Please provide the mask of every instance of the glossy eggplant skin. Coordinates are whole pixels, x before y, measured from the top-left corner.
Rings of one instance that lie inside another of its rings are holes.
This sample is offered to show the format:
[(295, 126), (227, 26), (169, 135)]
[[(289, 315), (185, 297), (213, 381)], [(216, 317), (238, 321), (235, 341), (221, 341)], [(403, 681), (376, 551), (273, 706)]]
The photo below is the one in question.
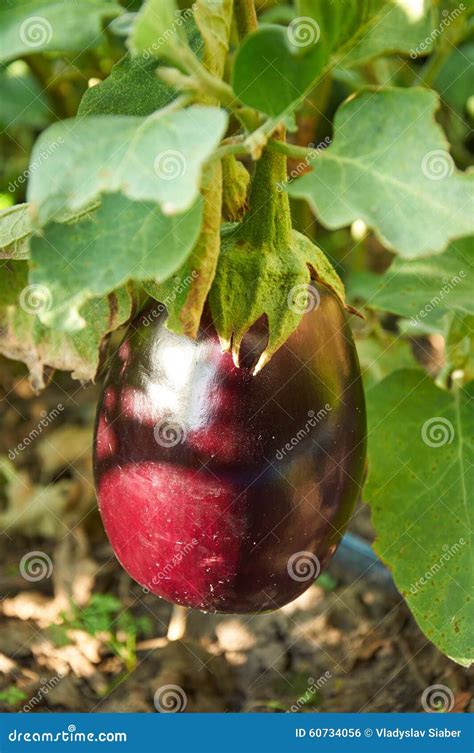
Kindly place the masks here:
[[(366, 414), (358, 360), (346, 314), (336, 297), (319, 285), (320, 305), (304, 316), (298, 328), (256, 377), (248, 367), (235, 368), (230, 354), (223, 353), (213, 327), (202, 328), (196, 341), (171, 333), (165, 326), (166, 312), (157, 303), (135, 320), (113, 360), (98, 408), (94, 463), (99, 506), (106, 532), (118, 559), (134, 580), (169, 601), (207, 611), (234, 613), (256, 612), (281, 607), (305, 591), (336, 549), (360, 491), (366, 456)], [(261, 335), (255, 327), (245, 339), (247, 364), (261, 347)]]

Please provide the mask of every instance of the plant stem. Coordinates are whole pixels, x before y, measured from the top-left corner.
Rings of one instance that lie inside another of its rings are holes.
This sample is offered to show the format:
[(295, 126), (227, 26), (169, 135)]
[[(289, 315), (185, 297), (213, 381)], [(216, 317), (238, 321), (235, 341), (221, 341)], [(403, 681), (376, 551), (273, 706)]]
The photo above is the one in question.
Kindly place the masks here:
[(462, 14), (452, 22), (449, 27), (445, 29), (443, 36), (423, 67), (417, 83), (428, 88), (431, 88), (439, 72), (455, 46), (458, 44), (467, 17)]
[(420, 77), (416, 83), (427, 88), (431, 88), (438, 74), (451, 52), (451, 46), (443, 45), (440, 44), (424, 65), (421, 71)]
[(308, 159), (312, 154), (314, 150), (309, 147), (304, 147), (286, 143), (278, 140), (272, 139), (267, 143), (267, 149), (273, 152), (279, 153), (291, 157), (299, 159)]
[(235, 144), (228, 144), (218, 147), (211, 157), (211, 161), (222, 159), (231, 155), (238, 156), (243, 156), (248, 154), (249, 150), (244, 143), (239, 143)]
[(236, 116), (247, 131), (251, 132), (259, 127), (261, 121), (261, 117), (256, 110), (249, 107), (241, 106), (233, 111)]
[(180, 62), (186, 69), (188, 73), (198, 84), (203, 91), (209, 94), (235, 114), (242, 124), (248, 130), (252, 130), (259, 126), (260, 118), (258, 113), (251, 108), (243, 106), (235, 94), (231, 86), (208, 71), (190, 50), (183, 48)]
[(258, 26), (256, 11), (255, 9), (254, 0), (236, 0), (234, 10), (239, 36), (241, 40), (248, 34), (256, 30)]
[(183, 48), (180, 52), (180, 62), (186, 68), (188, 73), (193, 76), (205, 90), (211, 94), (223, 104), (229, 107), (229, 109), (233, 109), (237, 107), (239, 103), (230, 85), (226, 83), (208, 71), (205, 67), (188, 48)]
[(254, 247), (263, 247), (269, 245), (274, 248), (291, 245), (291, 215), (288, 194), (279, 187), (285, 184), (287, 179), (286, 156), (278, 151), (265, 150), (256, 165), (251, 185), (248, 203), (249, 207), (243, 222), (241, 238), (245, 239)]

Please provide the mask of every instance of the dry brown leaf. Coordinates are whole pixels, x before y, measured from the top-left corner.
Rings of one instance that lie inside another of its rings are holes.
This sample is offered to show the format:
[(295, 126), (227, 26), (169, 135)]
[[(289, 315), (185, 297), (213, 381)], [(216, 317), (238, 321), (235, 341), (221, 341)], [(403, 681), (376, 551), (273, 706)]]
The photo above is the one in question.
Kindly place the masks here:
[(65, 425), (49, 432), (45, 440), (38, 445), (37, 454), (41, 462), (43, 474), (50, 478), (62, 470), (71, 466), (83, 472), (87, 470), (88, 477), (92, 484), (92, 426)]
[(23, 535), (34, 537), (56, 538), (66, 533), (67, 529), (63, 523), (64, 515), (74, 488), (74, 481), (68, 478), (47, 486), (33, 484), (26, 472), (16, 470), (9, 460), (2, 459), (0, 470), (6, 477), (5, 494), (7, 501), (6, 509), (0, 513), (0, 527), (9, 534), (19, 532)]

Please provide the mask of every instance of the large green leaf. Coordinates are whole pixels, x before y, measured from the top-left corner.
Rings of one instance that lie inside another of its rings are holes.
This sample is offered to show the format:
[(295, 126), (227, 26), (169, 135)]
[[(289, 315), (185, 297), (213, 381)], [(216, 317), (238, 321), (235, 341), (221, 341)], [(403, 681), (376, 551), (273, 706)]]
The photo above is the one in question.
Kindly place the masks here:
[(370, 307), (394, 313), (421, 322), (430, 321), (452, 311), (463, 313), (474, 314), (474, 236), (453, 242), (447, 250), (441, 254), (414, 260), (395, 259), (388, 271), (383, 275), (364, 275), (363, 284), (351, 289), (349, 284), (350, 292), (358, 293)]
[(326, 149), (317, 153), (310, 163), (314, 170), (291, 183), (288, 190), (293, 197), (307, 199), (323, 225), (331, 229), (341, 228), (360, 218), (373, 229), (385, 246), (408, 258), (441, 252), (451, 239), (472, 234), (474, 230), (474, 171), (464, 175), (456, 169), (442, 131), (434, 119), (438, 101), (433, 91), (415, 88), (407, 90), (394, 88), (382, 90), (364, 90), (341, 106), (336, 114), (334, 127), (335, 141)]
[(270, 25), (261, 28), (246, 38), (239, 49), (233, 70), (233, 87), (242, 101), (272, 116), (278, 116), (297, 102), (327, 68), (334, 65), (349, 67), (380, 55), (396, 51), (409, 52), (429, 36), (432, 29), (433, 17), (431, 0), (423, 0), (415, 8), (400, 0), (367, 0), (363, 3), (357, 0), (299, 0), (298, 15), (286, 29), (276, 25)]
[(103, 21), (114, 18), (123, 10), (116, 0), (11, 0), (3, 3), (0, 9), (0, 62), (31, 54), (48, 50), (60, 51), (83, 50), (100, 43)]
[(474, 659), (473, 630), (474, 618), (472, 542), (472, 528), (474, 479), (472, 473), (474, 418), (469, 402), (472, 398), (474, 383), (453, 394), (436, 387), (424, 373), (416, 371), (398, 371), (368, 391), (369, 439), (369, 458), (370, 470), (365, 499), (371, 504), (373, 521), (377, 534), (375, 549), (392, 570), (397, 586), (406, 599), (422, 630), (438, 648), (457, 662), (468, 666)]
[(42, 323), (60, 329), (72, 331), (85, 327), (86, 323), (79, 310), (88, 299), (105, 295), (132, 279), (141, 280), (152, 278), (164, 280), (176, 271), (187, 257), (196, 242), (201, 226), (201, 202), (199, 198), (191, 209), (179, 216), (165, 216), (154, 203), (132, 202), (119, 194), (106, 196), (97, 211), (77, 222), (64, 224), (52, 223), (46, 226), (42, 235), (33, 237), (31, 241), (32, 270), (29, 281), (46, 289), (49, 303), (38, 313)]
[(198, 196), (202, 167), (219, 142), (226, 128), (227, 114), (220, 108), (195, 105), (184, 110), (158, 112), (145, 118), (106, 115), (63, 121), (52, 126), (40, 136), (33, 151), (31, 162), (38, 166), (32, 173), (27, 195), (40, 224), (57, 217), (59, 211), (79, 209), (104, 192), (121, 192), (130, 199), (157, 202), (164, 213), (171, 215), (190, 209)]
[(46, 289), (28, 283), (28, 266), (26, 262), (0, 262), (0, 353), (10, 358), (22, 361), (28, 366), (33, 387), (38, 390), (45, 386), (44, 371), (46, 366), (72, 372), (72, 376), (83, 381), (94, 379), (99, 362), (100, 345), (105, 335), (125, 322), (131, 316), (132, 298), (126, 289), (117, 290), (102, 299), (88, 302), (82, 312), (87, 326), (79, 332), (67, 335), (47, 328), (38, 320), (37, 312), (48, 305), (48, 294)]

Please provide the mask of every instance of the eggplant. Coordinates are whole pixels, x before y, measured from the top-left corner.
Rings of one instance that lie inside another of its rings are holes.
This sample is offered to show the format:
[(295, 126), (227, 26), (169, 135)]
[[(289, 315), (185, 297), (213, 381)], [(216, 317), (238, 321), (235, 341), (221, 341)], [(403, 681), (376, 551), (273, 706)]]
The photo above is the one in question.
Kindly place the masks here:
[(157, 303), (138, 315), (114, 356), (99, 402), (94, 439), (94, 466), (99, 507), (105, 529), (118, 560), (133, 579), (145, 589), (177, 604), (211, 612), (250, 613), (276, 609), (295, 599), (308, 588), (336, 550), (360, 492), (366, 457), (366, 414), (359, 364), (346, 313), (338, 298), (325, 287), (314, 282), (320, 305), (304, 314), (298, 327), (262, 370), (254, 376), (252, 370), (265, 345), (265, 322), (259, 322), (245, 335), (238, 369), (229, 353), (223, 352), (211, 320), (202, 324), (196, 341), (167, 330), (165, 308)]

